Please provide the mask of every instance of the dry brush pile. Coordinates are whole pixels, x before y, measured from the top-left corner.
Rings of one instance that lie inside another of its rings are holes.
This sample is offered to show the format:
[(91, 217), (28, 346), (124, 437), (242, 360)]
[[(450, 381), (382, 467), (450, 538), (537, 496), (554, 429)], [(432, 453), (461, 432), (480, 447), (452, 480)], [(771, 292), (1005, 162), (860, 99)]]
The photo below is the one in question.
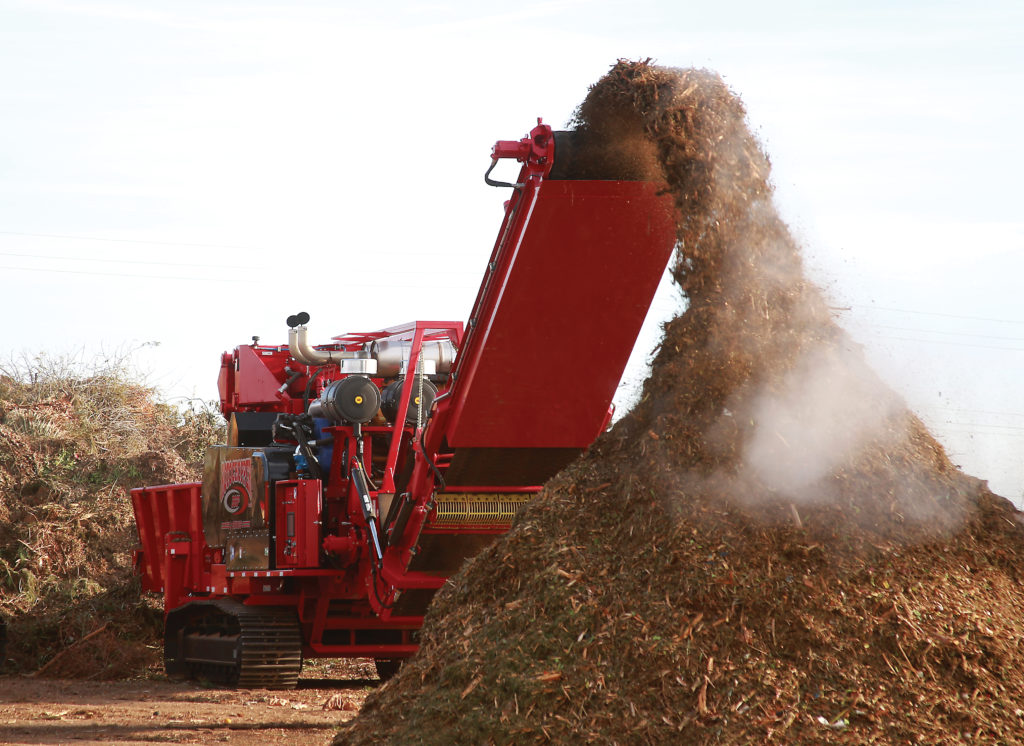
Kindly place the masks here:
[(157, 401), (153, 390), (142, 383), (123, 358), (84, 364), (73, 359), (44, 357), (0, 366), (0, 612), (7, 620), (8, 641), (4, 671), (99, 678), (136, 675), (161, 659), (153, 641), (159, 639), (163, 615), (151, 600), (143, 599), (132, 571), (132, 551), (138, 543), (128, 490), (140, 485), (194, 480), (199, 476), (205, 447), (220, 433), (220, 419), (210, 408), (200, 405), (184, 410)]
[(1024, 591), (1021, 587), (1024, 529), (1014, 506), (956, 468), (923, 425), (867, 367), (858, 348), (833, 321), (824, 298), (804, 277), (799, 248), (774, 209), (768, 159), (746, 126), (743, 105), (715, 74), (621, 61), (593, 87), (578, 113), (578, 124), (598, 136), (640, 133), (653, 176), (666, 182), (678, 209), (678, 250), (673, 271), (689, 305), (667, 328), (638, 405), (523, 512), (510, 533), (468, 563), (439, 595), (428, 617), (422, 650), (335, 739), (336, 744), (391, 743), (902, 743), (1024, 743)]

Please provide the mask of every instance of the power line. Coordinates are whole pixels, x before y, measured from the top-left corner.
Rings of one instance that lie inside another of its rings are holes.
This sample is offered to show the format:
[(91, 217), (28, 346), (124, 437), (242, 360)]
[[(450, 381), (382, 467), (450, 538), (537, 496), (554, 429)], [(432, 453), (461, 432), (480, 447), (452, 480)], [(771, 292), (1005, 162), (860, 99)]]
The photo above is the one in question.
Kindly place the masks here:
[[(264, 282), (264, 279), (248, 279), (233, 277), (218, 278), (189, 276), (167, 276), (155, 274), (137, 274), (44, 268), (0, 266), (2, 270), (48, 273), (54, 273), (114, 277), (136, 278), (156, 280), (195, 281), (255, 284)], [(386, 290), (397, 289), (412, 289), (423, 290), (423, 284), (376, 283), (357, 282), (353, 283), (353, 287), (360, 290), (373, 288)], [(477, 282), (458, 285), (448, 285), (430, 284), (431, 288), (437, 290), (468, 290), (476, 288)], [(417, 274), (413, 270), (401, 274)]]
[(44, 268), (0, 266), (0, 269), (17, 271), (69, 274), (114, 277), (137, 278), (159, 280), (226, 282), (254, 283), (258, 280), (234, 278), (217, 278), (188, 276), (190, 277), (120, 273)]
[[(115, 259), (92, 257), (79, 257), (48, 255), (8, 252), (0, 252), (0, 256), (23, 258), (56, 260), (61, 261), (83, 261), (103, 263), (132, 264), (162, 266), (219, 268), (238, 270), (243, 269), (266, 269), (266, 267), (200, 263), (189, 263), (123, 259)], [(44, 272), (44, 267), (39, 269)]]
[(0, 235), (10, 235), (32, 237), (53, 238), (107, 242), (144, 244), (170, 246), (183, 246), (207, 248), (220, 248), (264, 251), (268, 250), (263, 248), (239, 245), (209, 244), (205, 243), (175, 242), (133, 239), (58, 234), (0, 231)]
[(930, 343), (956, 346), (1009, 351), (1024, 352), (1024, 347), (1012, 347), (988, 345), (981, 345), (948, 340), (928, 339), (897, 337), (884, 335), (880, 335), (879, 339), (925, 343)]
[[(1024, 320), (1001, 319), (997, 318), (969, 316), (936, 312), (913, 310), (871, 305), (873, 306), (866, 307), (876, 310), (931, 316), (990, 322), (1016, 324), (1024, 324)], [(836, 309), (843, 311), (853, 309)]]
[[(281, 249), (241, 245), (162, 241), (138, 239), (130, 239), (62, 234), (34, 233), (25, 232), (5, 231), (0, 230), (0, 235), (63, 239), (152, 245), (178, 247), (218, 248), (241, 250), (282, 253)], [(466, 259), (464, 252), (454, 251), (419, 251), (416, 256), (427, 257), (454, 257), (460, 259)], [(408, 258), (408, 252), (400, 251), (378, 251), (373, 254), (377, 257), (386, 257), (393, 256), (403, 258)], [(483, 256), (481, 262), (487, 259)]]
[(1006, 412), (1002, 412), (990, 410), (980, 410), (965, 408), (935, 407), (923, 407), (921, 408), (930, 411), (956, 412), (980, 414), (992, 414), (1002, 416), (1024, 417), (1024, 413)]
[(962, 428), (937, 427), (935, 428), (940, 434), (957, 434), (975, 436), (985, 436), (997, 438), (1024, 438), (1024, 432), (995, 432), (983, 430)]
[(976, 428), (992, 428), (1002, 430), (1011, 430), (1024, 432), (1024, 427), (1018, 426), (992, 424), (988, 423), (977, 423), (953, 421), (945, 421), (945, 424), (957, 426)]
[(878, 324), (867, 322), (858, 322), (864, 326), (869, 326), (873, 328), (901, 331), (926, 333), (968, 337), (982, 339), (991, 339), (1005, 341), (1017, 341), (1024, 342), (1024, 337), (1008, 337), (992, 335), (975, 334), (968, 332), (958, 332), (929, 329), (909, 328)]
[[(81, 257), (48, 255), (8, 252), (0, 252), (0, 256), (19, 258), (40, 259), (63, 261), (92, 262), (114, 264), (133, 264), (159, 266), (190, 267), (216, 269), (227, 269), (235, 271), (256, 271), (269, 272), (277, 269), (263, 265), (190, 263), (124, 259), (114, 259), (98, 257)], [(390, 269), (386, 272), (389, 276), (400, 275), (410, 275), (423, 276), (422, 270), (412, 268), (408, 269)], [(443, 271), (446, 276), (455, 275), (472, 275), (478, 277), (482, 274), (474, 269), (447, 269)], [(26, 268), (26, 270), (43, 271), (51, 271), (47, 268)], [(376, 270), (361, 270), (376, 276), (380, 276)], [(350, 272), (346, 275), (358, 274), (356, 272)]]

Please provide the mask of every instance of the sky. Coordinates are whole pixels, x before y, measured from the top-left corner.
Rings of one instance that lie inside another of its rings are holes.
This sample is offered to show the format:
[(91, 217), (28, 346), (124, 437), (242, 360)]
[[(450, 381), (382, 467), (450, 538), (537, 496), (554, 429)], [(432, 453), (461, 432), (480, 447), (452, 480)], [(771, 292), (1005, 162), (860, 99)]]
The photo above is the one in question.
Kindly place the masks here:
[[(216, 2), (0, 0), (0, 357), (0, 361), (26, 360), (42, 352), (89, 362), (126, 355), (166, 397), (215, 399), (219, 354), (258, 335), (268, 345), (286, 342), (286, 316), (305, 310), (315, 343), (344, 332), (378, 329), (419, 318), (465, 320), (494, 241), (507, 193), (482, 183), (494, 140), (521, 138), (539, 118), (563, 127), (591, 85), (620, 57), (715, 69), (744, 100), (751, 125), (772, 158), (777, 207), (803, 246), (809, 275), (827, 292), (839, 322), (864, 349), (869, 362), (925, 421), (956, 463), (1020, 505), (1024, 496), (1024, 224), (1021, 176), (1024, 172), (1024, 4), (1015, 1), (945, 2), (581, 2)], [(628, 407), (662, 323), (680, 309), (676, 292), (666, 281), (659, 291), (616, 400)]]

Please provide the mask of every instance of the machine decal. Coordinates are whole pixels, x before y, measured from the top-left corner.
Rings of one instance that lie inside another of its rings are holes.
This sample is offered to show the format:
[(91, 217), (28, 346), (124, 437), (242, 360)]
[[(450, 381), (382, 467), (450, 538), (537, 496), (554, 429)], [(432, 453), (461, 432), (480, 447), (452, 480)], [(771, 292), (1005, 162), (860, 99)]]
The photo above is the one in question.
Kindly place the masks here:
[(242, 460), (224, 461), (221, 466), (222, 504), (226, 512), (231, 515), (238, 515), (246, 511), (249, 505), (252, 481), (251, 476), (251, 462), (248, 458)]

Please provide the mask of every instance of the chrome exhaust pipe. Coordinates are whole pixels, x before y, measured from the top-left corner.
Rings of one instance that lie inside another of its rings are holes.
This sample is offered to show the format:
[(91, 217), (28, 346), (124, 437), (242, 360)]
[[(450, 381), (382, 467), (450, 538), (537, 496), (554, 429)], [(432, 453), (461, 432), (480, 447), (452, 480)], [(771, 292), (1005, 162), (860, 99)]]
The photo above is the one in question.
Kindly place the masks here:
[[(308, 314), (301, 314), (288, 319), (289, 328), (288, 333), (288, 346), (291, 356), (300, 363), (311, 366), (330, 364), (336, 364), (342, 367), (344, 373), (367, 373), (372, 374), (376, 372), (376, 366), (370, 364), (369, 353), (364, 350), (347, 351), (343, 350), (317, 350), (308, 342), (308, 329), (304, 323), (309, 320)], [(345, 361), (362, 361), (346, 365)]]

